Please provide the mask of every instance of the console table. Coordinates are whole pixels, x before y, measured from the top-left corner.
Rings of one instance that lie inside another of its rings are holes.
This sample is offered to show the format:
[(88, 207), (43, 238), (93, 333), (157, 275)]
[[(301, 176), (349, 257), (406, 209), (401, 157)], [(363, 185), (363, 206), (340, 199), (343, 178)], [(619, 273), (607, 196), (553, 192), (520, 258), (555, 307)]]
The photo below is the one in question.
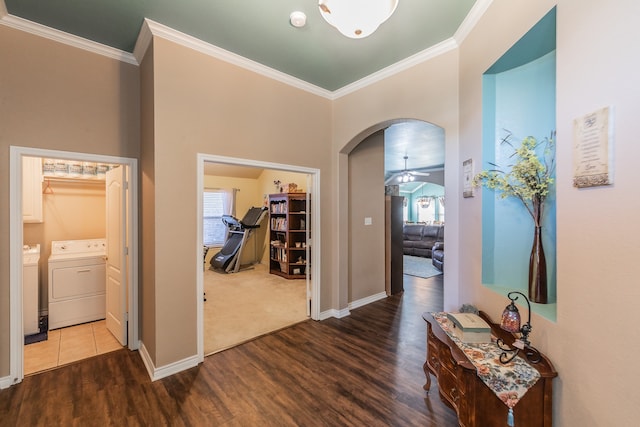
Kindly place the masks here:
[[(431, 385), (430, 373), (436, 377), (441, 400), (457, 412), (460, 427), (506, 426), (509, 408), (496, 395), (477, 375), (477, 370), (458, 346), (440, 326), (430, 313), (424, 313), (423, 318), (427, 323), (427, 359), (423, 367), (427, 379), (424, 389), (429, 393)], [(542, 354), (540, 362), (531, 365), (540, 373), (540, 379), (530, 388), (513, 409), (516, 427), (552, 427), (552, 379), (557, 376), (551, 362)], [(502, 330), (499, 325), (492, 322), (486, 313), (480, 312), (480, 316), (491, 325), (492, 335), (503, 340), (506, 344), (511, 344), (515, 339), (514, 335)]]

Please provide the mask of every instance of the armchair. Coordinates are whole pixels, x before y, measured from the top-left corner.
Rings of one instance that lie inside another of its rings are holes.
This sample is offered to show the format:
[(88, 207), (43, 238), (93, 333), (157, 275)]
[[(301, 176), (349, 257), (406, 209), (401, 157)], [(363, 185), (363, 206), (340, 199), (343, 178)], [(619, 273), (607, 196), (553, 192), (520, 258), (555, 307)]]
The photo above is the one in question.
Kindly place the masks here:
[(432, 263), (438, 270), (443, 271), (444, 265), (444, 242), (439, 241), (434, 244), (432, 248)]

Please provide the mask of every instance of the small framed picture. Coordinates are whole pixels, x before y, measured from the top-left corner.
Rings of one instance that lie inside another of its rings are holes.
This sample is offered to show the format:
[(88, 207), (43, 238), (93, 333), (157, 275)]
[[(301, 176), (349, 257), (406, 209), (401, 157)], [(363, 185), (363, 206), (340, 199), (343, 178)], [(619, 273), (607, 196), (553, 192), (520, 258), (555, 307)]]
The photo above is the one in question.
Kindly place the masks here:
[(463, 162), (462, 174), (463, 186), (463, 197), (465, 198), (474, 197), (474, 189), (473, 182), (474, 172), (473, 159), (468, 159)]

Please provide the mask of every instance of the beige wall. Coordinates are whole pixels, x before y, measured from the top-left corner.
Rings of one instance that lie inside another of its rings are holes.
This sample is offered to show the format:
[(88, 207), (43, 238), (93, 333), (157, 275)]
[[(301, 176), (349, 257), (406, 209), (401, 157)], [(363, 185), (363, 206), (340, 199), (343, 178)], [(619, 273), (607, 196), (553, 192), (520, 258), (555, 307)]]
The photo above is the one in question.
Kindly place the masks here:
[[(348, 302), (354, 302), (381, 293), (385, 291), (385, 263), (379, 261), (384, 258), (385, 244), (384, 165), (384, 131), (378, 131), (364, 140), (349, 154), (349, 243), (349, 291)], [(365, 225), (365, 218), (371, 218), (371, 225)]]
[[(557, 23), (557, 322), (550, 322), (534, 314), (532, 343), (548, 354), (560, 376), (554, 382), (554, 426), (593, 426), (636, 425), (638, 416), (637, 381), (640, 376), (640, 367), (628, 357), (640, 350), (640, 332), (634, 327), (640, 290), (634, 264), (640, 250), (638, 245), (640, 201), (635, 188), (639, 177), (636, 159), (640, 154), (635, 138), (638, 133), (637, 117), (639, 99), (637, 70), (640, 62), (633, 42), (640, 34), (635, 17), (640, 16), (640, 4), (631, 0), (613, 2), (569, 0), (557, 2)], [(495, 0), (484, 17), (461, 47), (460, 108), (460, 159), (472, 157), (480, 160), (481, 110), (481, 82), (479, 76), (554, 5), (556, 1), (514, 2)], [(607, 187), (578, 190), (572, 187), (572, 125), (574, 119), (605, 106), (614, 106), (615, 184)], [(481, 198), (463, 199), (461, 208), (460, 235), (465, 236), (460, 255), (465, 261), (466, 268), (460, 270), (463, 294), (462, 301), (474, 301), (496, 318), (505, 306), (505, 299), (481, 285), (480, 232)], [(601, 241), (603, 225), (607, 235), (604, 241), (613, 242), (600, 257), (593, 252), (593, 241)]]
[[(196, 152), (321, 168), (323, 310), (346, 308), (349, 302), (348, 205), (350, 189), (348, 153), (367, 136), (396, 120), (410, 118), (428, 121), (445, 128), (448, 268), (445, 274), (445, 309), (470, 301), (497, 318), (506, 300), (481, 285), (480, 197), (461, 199), (459, 178), (462, 159), (481, 159), (481, 74), (552, 7), (556, 1), (521, 2), (494, 0), (479, 24), (456, 51), (451, 51), (375, 84), (331, 102), (156, 38), (141, 70), (142, 126), (142, 338), (157, 367), (195, 354), (195, 248)], [(631, 357), (639, 351), (639, 329), (633, 328), (640, 289), (634, 267), (638, 249), (640, 201), (636, 194), (637, 164), (638, 62), (634, 43), (640, 30), (635, 18), (640, 15), (640, 4), (633, 0), (599, 1), (560, 0), (558, 5), (557, 94), (558, 167), (557, 218), (558, 314), (555, 324), (533, 315), (533, 343), (549, 355), (560, 375), (554, 382), (554, 424), (561, 426), (633, 425), (637, 419), (636, 384), (640, 369)], [(8, 145), (17, 145), (137, 157), (138, 80), (136, 68), (0, 26), (0, 55), (3, 59), (0, 112), (0, 207), (0, 299), (0, 376), (7, 375), (9, 361), (8, 190)], [(615, 107), (615, 185), (578, 191), (571, 186), (571, 127), (573, 119), (606, 105)], [(351, 294), (359, 294), (362, 284), (351, 282)]]
[(140, 338), (153, 362), (156, 363), (156, 334), (155, 319), (156, 315), (155, 292), (155, 169), (154, 139), (155, 131), (154, 117), (155, 113), (154, 98), (155, 83), (154, 76), (154, 63), (153, 40), (151, 45), (148, 49), (140, 66), (140, 156), (141, 160), (140, 165), (141, 172), (140, 217), (140, 274), (139, 304), (141, 309), (139, 314), (140, 326)]
[[(457, 164), (458, 154), (458, 122), (457, 118), (458, 102), (458, 83), (457, 78), (458, 56), (457, 51), (450, 51), (433, 59), (334, 101), (333, 140), (333, 157), (335, 172), (338, 179), (336, 207), (332, 214), (339, 218), (347, 218), (349, 202), (361, 192), (368, 191), (366, 182), (349, 185), (349, 154), (364, 138), (396, 121), (415, 119), (435, 124), (445, 129), (445, 155), (446, 159), (445, 176), (447, 200), (447, 224), (458, 223), (459, 176)], [(340, 287), (334, 306), (343, 310), (351, 302), (350, 295), (363, 295), (369, 285), (355, 276), (349, 284), (349, 241), (343, 237), (337, 243), (334, 254), (336, 269), (332, 278)], [(448, 252), (447, 260), (448, 266), (445, 276), (445, 305), (449, 308), (457, 307), (458, 279), (458, 244), (457, 227), (448, 227), (446, 236)], [(364, 200), (361, 209), (384, 212), (384, 190), (380, 189), (380, 199)], [(336, 220), (333, 232), (340, 236), (347, 236), (350, 232), (347, 222)], [(374, 259), (368, 261), (384, 266), (384, 253), (381, 249)], [(383, 165), (376, 170), (366, 172), (383, 178)], [(384, 237), (380, 228), (380, 238)]]
[[(558, 248), (558, 315), (556, 324), (533, 315), (533, 343), (550, 356), (560, 374), (554, 383), (554, 424), (562, 426), (633, 425), (637, 418), (635, 380), (640, 374), (637, 364), (629, 363), (628, 355), (638, 351), (639, 333), (636, 328), (625, 326), (634, 324), (635, 307), (640, 291), (632, 261), (639, 253), (637, 242), (640, 225), (634, 218), (640, 213), (640, 197), (630, 197), (639, 178), (635, 163), (639, 149), (632, 142), (637, 132), (637, 84), (624, 85), (619, 82), (637, 82), (638, 56), (629, 54), (629, 43), (639, 31), (632, 16), (638, 16), (639, 5), (632, 1), (612, 3), (590, 2), (588, 8), (579, 0), (559, 1), (557, 50), (558, 210), (557, 218)], [(497, 317), (505, 305), (505, 298), (481, 286), (481, 199), (461, 199), (459, 177), (461, 161), (467, 158), (481, 159), (481, 74), (554, 5), (555, 1), (515, 2), (494, 1), (484, 17), (461, 46), (459, 65), (456, 51), (446, 54), (334, 102), (334, 161), (341, 189), (348, 175), (348, 163), (343, 155), (381, 124), (403, 117), (419, 118), (444, 127), (446, 139), (446, 165), (447, 223), (459, 225), (447, 229), (448, 261), (458, 264), (445, 272), (445, 309), (452, 309), (464, 302), (471, 302)], [(571, 143), (573, 119), (605, 105), (615, 106), (615, 185), (605, 188), (578, 190), (571, 186)], [(607, 224), (608, 240), (617, 242), (607, 252), (606, 264), (595, 258), (592, 243), (602, 231), (603, 221)], [(349, 191), (340, 191), (336, 216), (344, 214)], [(335, 279), (345, 284), (346, 263), (338, 263), (341, 268)], [(615, 326), (607, 319), (606, 309), (615, 310)], [(344, 254), (347, 246), (341, 242), (337, 249)], [(457, 73), (459, 71), (459, 109)]]
[(261, 194), (267, 196), (270, 194), (279, 193), (274, 184), (274, 180), (278, 180), (283, 184), (293, 183), (297, 185), (297, 189), (302, 192), (307, 192), (307, 175), (293, 172), (278, 170), (265, 169), (259, 177)]
[[(330, 170), (330, 105), (329, 101), (164, 40), (154, 38), (154, 90), (155, 246), (155, 311), (163, 316), (155, 316), (155, 365), (162, 366), (196, 354), (196, 271), (194, 262), (200, 250), (195, 246), (196, 239), (196, 153), (202, 153), (317, 168), (326, 171), (322, 176), (322, 201), (330, 208), (332, 181)], [(322, 217), (324, 259), (331, 260), (330, 216), (323, 212)], [(323, 304), (331, 298), (331, 286), (329, 280), (323, 288)], [(330, 279), (331, 262), (322, 264), (322, 276)]]
[(11, 145), (138, 158), (139, 115), (138, 110), (138, 71), (137, 67), (38, 37), (0, 25), (0, 152), (0, 378), (9, 375), (9, 149)]

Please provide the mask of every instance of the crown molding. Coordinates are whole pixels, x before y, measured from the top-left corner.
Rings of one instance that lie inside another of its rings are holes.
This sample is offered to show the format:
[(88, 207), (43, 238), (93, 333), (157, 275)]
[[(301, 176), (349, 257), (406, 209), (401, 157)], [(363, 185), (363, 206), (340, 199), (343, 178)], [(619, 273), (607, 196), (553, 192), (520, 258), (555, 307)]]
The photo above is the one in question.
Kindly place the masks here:
[(136, 60), (138, 64), (141, 64), (144, 57), (147, 51), (150, 46), (152, 41), (153, 35), (149, 26), (146, 17), (143, 22), (137, 38), (133, 52), (133, 55)]
[(484, 14), (491, 4), (493, 0), (477, 0), (457, 30), (453, 37), (456, 41), (459, 46), (469, 34)]
[(454, 49), (457, 49), (494, 0), (478, 0), (467, 15), (453, 37), (371, 74), (359, 80), (334, 91), (324, 89), (297, 78), (183, 33), (147, 18), (144, 19), (133, 53), (123, 51), (11, 15), (7, 13), (5, 1), (0, 0), (0, 24), (118, 60), (135, 65), (139, 65), (152, 41), (153, 36), (157, 36), (272, 79), (330, 100), (334, 100), (362, 89)]
[(332, 99), (336, 99), (354, 92), (392, 76), (433, 58), (443, 54), (458, 47), (456, 42), (452, 37), (440, 43), (413, 55), (407, 58), (382, 69), (367, 76), (355, 82), (345, 86), (333, 92)]
[(345, 86), (333, 92), (331, 100), (334, 100), (364, 88), (410, 68), (447, 52), (458, 48), (460, 44), (469, 33), (486, 11), (493, 0), (478, 0), (471, 9), (454, 35), (454, 36), (438, 44), (428, 48), (411, 56), (367, 76), (355, 82)]
[[(21, 18), (8, 14), (2, 15), (2, 11), (0, 7), (0, 24), (19, 30), (55, 41), (74, 47), (134, 65), (139, 65), (132, 54), (80, 37), (64, 32)], [(2, 6), (6, 6), (3, 1)]]
[(240, 67), (272, 79), (325, 98), (331, 98), (331, 92), (297, 78), (261, 64), (191, 36), (149, 19), (146, 17), (140, 35), (144, 38), (140, 43), (136, 43), (136, 51), (137, 55), (144, 54), (150, 42), (150, 38), (146, 33), (145, 26), (153, 36), (160, 37), (178, 44)]

